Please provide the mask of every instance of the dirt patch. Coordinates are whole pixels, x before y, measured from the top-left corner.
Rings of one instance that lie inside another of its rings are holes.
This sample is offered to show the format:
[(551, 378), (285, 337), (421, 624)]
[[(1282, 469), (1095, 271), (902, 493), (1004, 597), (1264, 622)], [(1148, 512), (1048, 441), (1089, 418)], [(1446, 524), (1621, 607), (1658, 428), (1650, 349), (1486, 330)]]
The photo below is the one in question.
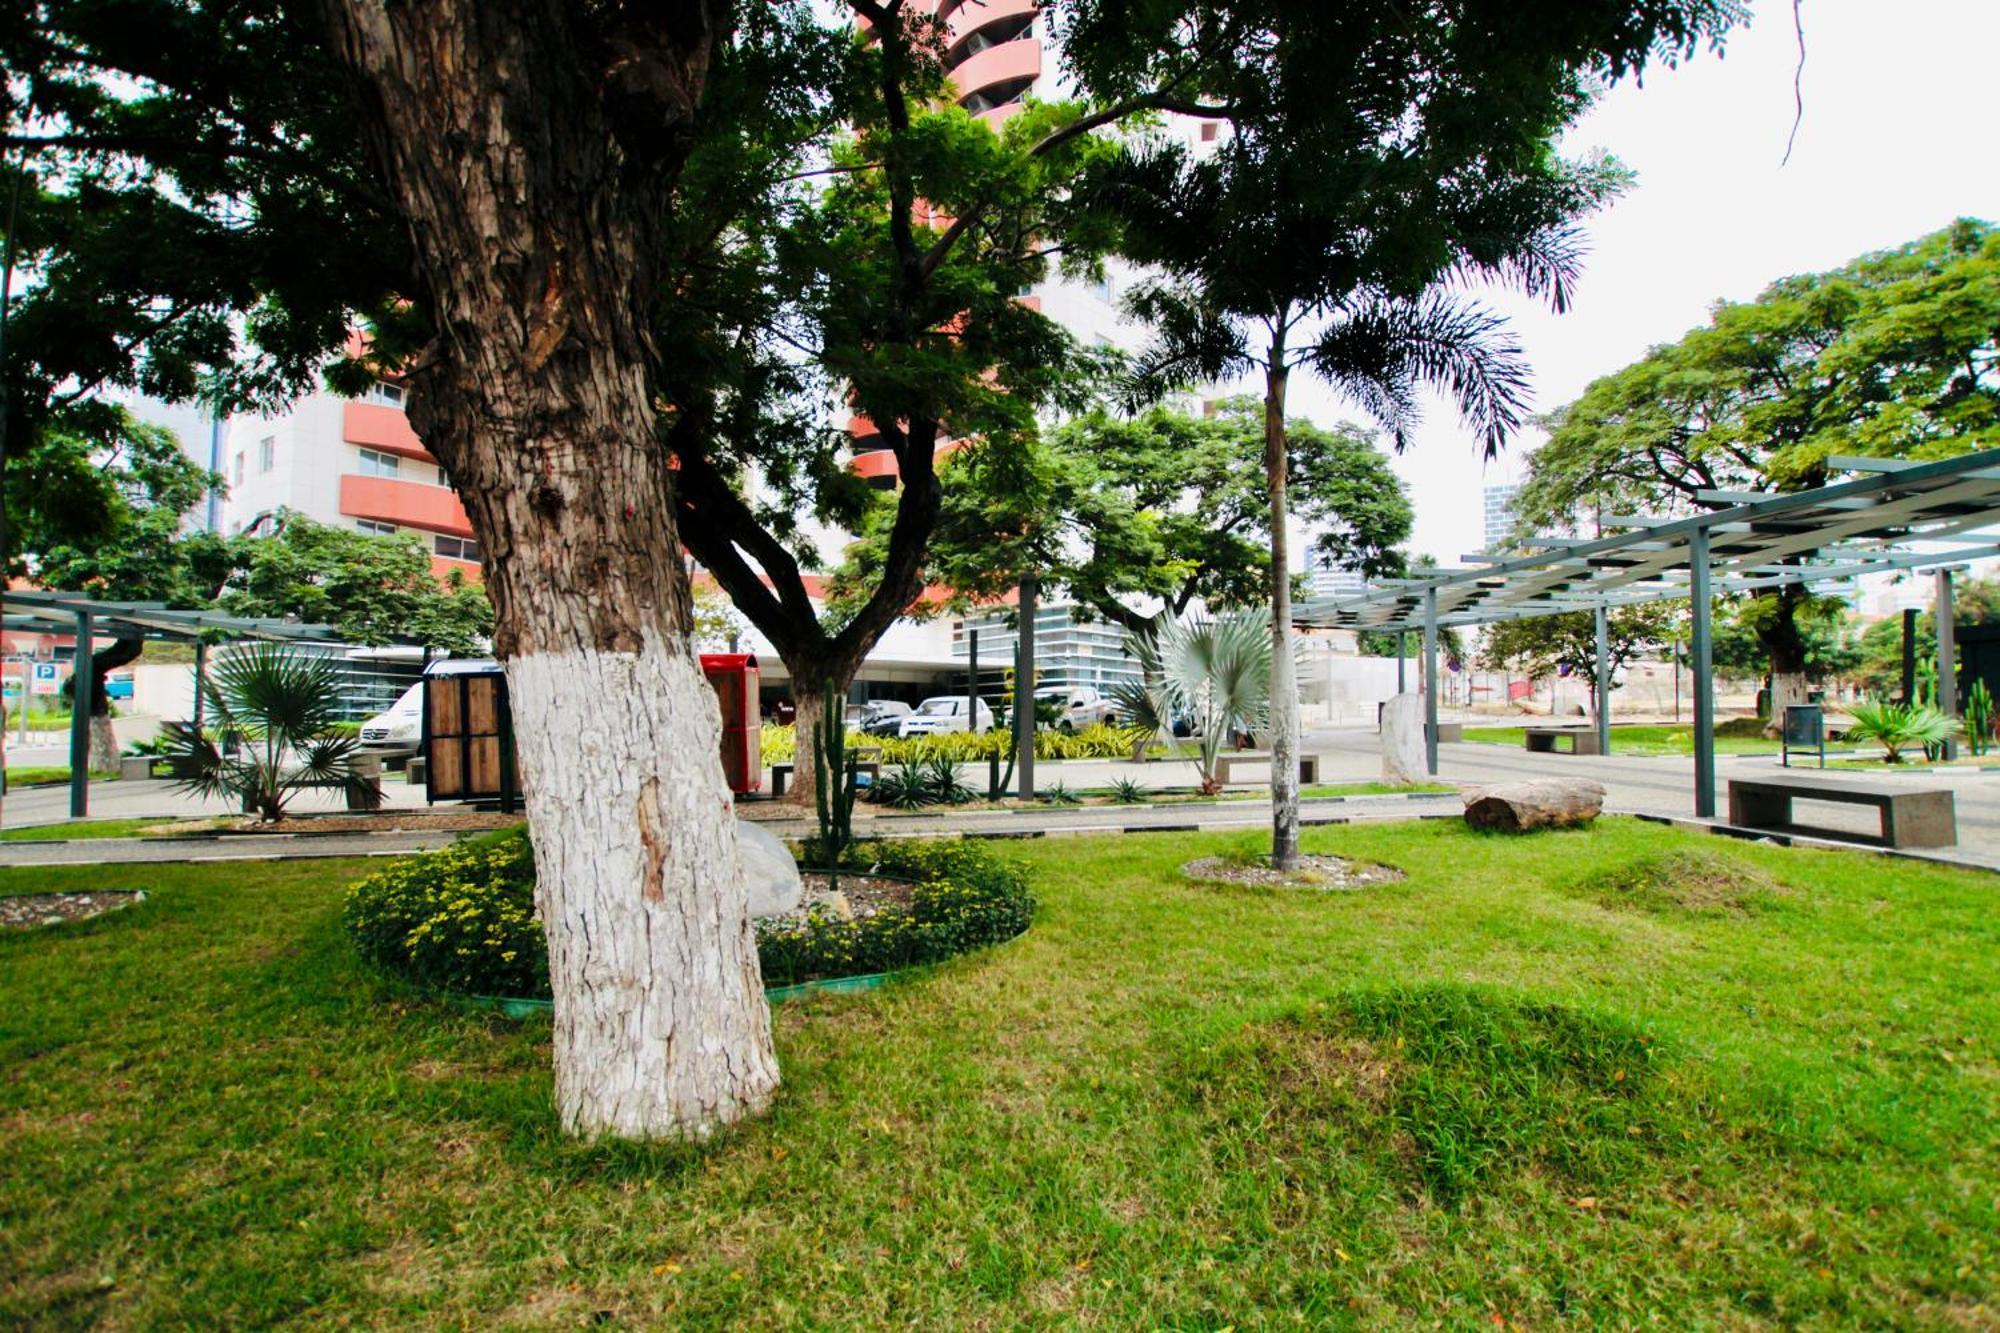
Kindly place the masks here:
[(1714, 849), (1685, 849), (1643, 856), (1592, 872), (1574, 881), (1569, 887), (1610, 907), (1650, 911), (1743, 912), (1787, 895), (1790, 891), (1762, 870)]
[(1325, 891), (1358, 891), (1372, 886), (1404, 880), (1404, 873), (1392, 867), (1330, 856), (1303, 856), (1294, 871), (1278, 871), (1262, 860), (1211, 856), (1188, 862), (1181, 869), (1192, 880), (1258, 887), (1304, 888)]
[(30, 929), (88, 919), (141, 902), (146, 896), (143, 891), (115, 890), (109, 891), (52, 893), (0, 897), (0, 928)]

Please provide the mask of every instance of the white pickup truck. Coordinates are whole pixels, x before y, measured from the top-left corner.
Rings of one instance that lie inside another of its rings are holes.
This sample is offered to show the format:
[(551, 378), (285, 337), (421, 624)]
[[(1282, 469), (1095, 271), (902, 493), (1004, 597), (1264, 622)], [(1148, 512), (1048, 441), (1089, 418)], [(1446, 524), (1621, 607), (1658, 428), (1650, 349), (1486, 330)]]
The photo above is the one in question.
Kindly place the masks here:
[(1060, 731), (1071, 732), (1097, 724), (1117, 725), (1122, 719), (1121, 710), (1115, 701), (1105, 697), (1094, 687), (1073, 686), (1069, 687), (1048, 687), (1036, 691), (1038, 712), (1046, 713), (1051, 702), (1062, 710), (1052, 725)]

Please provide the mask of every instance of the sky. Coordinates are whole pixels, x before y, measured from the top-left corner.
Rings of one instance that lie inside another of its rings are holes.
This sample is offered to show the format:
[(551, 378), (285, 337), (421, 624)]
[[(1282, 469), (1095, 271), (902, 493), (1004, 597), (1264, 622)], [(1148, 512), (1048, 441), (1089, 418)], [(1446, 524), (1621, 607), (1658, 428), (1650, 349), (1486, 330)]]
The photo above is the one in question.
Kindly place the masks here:
[[(1564, 142), (1571, 153), (1602, 147), (1638, 174), (1633, 188), (1589, 223), (1590, 257), (1574, 306), (1563, 316), (1502, 292), (1486, 302), (1509, 315), (1534, 371), (1537, 412), (1571, 401), (1590, 383), (1703, 322), (1716, 299), (1747, 300), (1780, 276), (1831, 269), (1860, 254), (1913, 240), (1961, 216), (2000, 219), (2000, 162), (1990, 142), (1995, 51), (2000, 51), (2000, 0), (1804, 0), (1804, 116), (1790, 161), (1781, 166), (1794, 118), (1793, 83), (1799, 41), (1786, 0), (1755, 0), (1750, 25), (1731, 33), (1721, 57), (1706, 53), (1612, 89)], [(1483, 486), (1518, 479), (1537, 435), (1527, 434), (1498, 460), (1482, 466), (1471, 439), (1442, 401), (1434, 401), (1410, 450), (1395, 462), (1415, 502), (1413, 549), (1451, 563), (1481, 548)], [(1293, 414), (1324, 422), (1358, 418), (1323, 387), (1293, 378)]]

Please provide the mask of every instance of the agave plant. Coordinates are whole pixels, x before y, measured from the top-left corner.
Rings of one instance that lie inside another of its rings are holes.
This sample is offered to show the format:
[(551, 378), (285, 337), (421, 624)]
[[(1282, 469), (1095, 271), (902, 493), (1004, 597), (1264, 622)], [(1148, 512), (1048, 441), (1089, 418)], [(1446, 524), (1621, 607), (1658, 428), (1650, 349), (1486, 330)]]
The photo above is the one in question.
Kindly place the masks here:
[[(259, 644), (227, 655), (207, 673), (201, 684), (208, 714), (204, 730), (184, 722), (167, 724), (166, 768), (180, 790), (240, 800), (244, 809), (267, 821), (279, 820), (296, 793), (311, 788), (339, 788), (358, 795), (372, 781), (355, 773), (351, 763), (359, 738), (330, 731), (337, 721), (338, 673), (331, 659), (303, 654), (277, 645)], [(228, 749), (218, 743), (219, 736), (235, 743)]]
[(1263, 725), (1269, 700), (1272, 647), (1268, 613), (1260, 609), (1186, 621), (1160, 620), (1150, 634), (1127, 635), (1126, 651), (1140, 663), (1145, 685), (1121, 687), (1116, 698), (1137, 725), (1158, 734), (1175, 754), (1172, 720), (1179, 715), (1190, 718), (1201, 792), (1210, 796), (1222, 791), (1216, 775), (1218, 757), (1228, 736), (1236, 730), (1254, 731)]
[(1926, 705), (1904, 705), (1892, 702), (1857, 702), (1849, 708), (1854, 720), (1846, 733), (1849, 739), (1878, 742), (1885, 750), (1887, 763), (1902, 763), (1901, 750), (1912, 745), (1927, 746), (1942, 744), (1957, 731), (1957, 722), (1947, 714)]

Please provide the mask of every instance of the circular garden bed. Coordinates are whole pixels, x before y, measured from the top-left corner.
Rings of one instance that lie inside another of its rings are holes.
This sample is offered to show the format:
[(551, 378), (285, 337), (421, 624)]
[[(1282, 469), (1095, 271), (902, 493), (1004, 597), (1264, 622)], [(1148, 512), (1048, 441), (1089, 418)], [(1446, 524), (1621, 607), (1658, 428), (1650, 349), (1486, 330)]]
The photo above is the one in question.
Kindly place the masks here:
[[(845, 855), (838, 879), (857, 891), (836, 900), (827, 892), (824, 870), (806, 870), (807, 897), (795, 913), (755, 921), (763, 979), (774, 1000), (806, 987), (851, 985), (1011, 939), (1027, 929), (1035, 909), (1026, 873), (981, 842), (954, 840), (901, 840), (858, 844)], [(352, 886), (345, 905), (345, 924), (361, 955), (380, 968), (419, 985), (467, 997), (500, 998), (511, 1013), (529, 1010), (550, 999), (546, 944), (534, 907), (534, 860), (525, 827), (466, 840), (448, 849), (405, 858)]]

